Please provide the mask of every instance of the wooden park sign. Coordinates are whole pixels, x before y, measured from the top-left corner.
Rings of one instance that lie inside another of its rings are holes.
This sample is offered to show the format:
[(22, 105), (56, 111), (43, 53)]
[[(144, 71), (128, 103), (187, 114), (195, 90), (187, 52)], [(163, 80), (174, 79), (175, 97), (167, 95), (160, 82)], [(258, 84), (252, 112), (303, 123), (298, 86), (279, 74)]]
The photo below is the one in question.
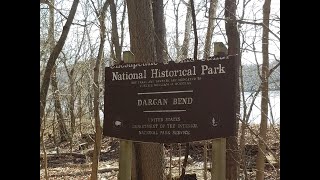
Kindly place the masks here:
[(232, 56), (212, 58), (212, 60), (204, 61), (199, 60), (180, 63), (169, 62), (168, 64), (157, 63), (141, 64), (124, 64), (105, 68), (105, 100), (104, 104), (105, 112), (103, 128), (103, 134), (107, 136), (136, 141), (166, 143), (190, 142), (231, 136), (235, 136), (236, 128), (236, 65), (235, 58)]

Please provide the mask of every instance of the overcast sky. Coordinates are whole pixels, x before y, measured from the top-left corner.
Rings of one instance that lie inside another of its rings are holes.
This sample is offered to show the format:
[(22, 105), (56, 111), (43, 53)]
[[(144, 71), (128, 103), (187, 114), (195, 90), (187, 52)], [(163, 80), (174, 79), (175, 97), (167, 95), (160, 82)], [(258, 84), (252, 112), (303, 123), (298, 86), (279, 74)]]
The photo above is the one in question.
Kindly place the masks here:
[[(241, 27), (241, 32), (244, 32), (245, 40), (247, 43), (244, 47), (248, 50), (243, 53), (242, 59), (242, 63), (256, 63), (254, 58), (257, 58), (259, 64), (262, 62), (262, 53), (256, 53), (256, 57), (252, 51), (251, 53), (253, 42), (255, 42), (256, 51), (261, 52), (261, 38), (262, 30), (261, 26), (255, 26), (247, 24), (243, 24)], [(177, 4), (179, 0), (164, 0), (165, 6), (165, 15), (167, 34), (167, 41), (169, 54), (174, 60), (175, 49), (174, 45), (175, 37), (175, 29), (174, 8), (173, 1)], [(202, 54), (205, 38), (208, 19), (205, 17), (206, 9), (205, 3), (209, 4), (209, 0), (194, 0), (196, 8), (200, 8), (200, 10), (196, 17), (199, 41), (198, 50), (199, 48), (198, 58), (202, 58)], [(245, 21), (253, 22), (254, 19), (258, 23), (262, 23), (262, 8), (264, 1), (262, 0), (251, 0), (246, 8), (244, 17)], [(83, 27), (75, 25), (73, 25), (67, 39), (65, 48), (69, 54), (75, 53), (83, 35)], [(216, 25), (212, 42), (222, 42), (226, 43), (226, 39), (223, 20), (217, 20), (215, 24)], [(179, 22), (178, 26), (179, 32), (179, 43), (181, 46), (184, 36), (184, 27), (186, 12), (186, 6), (181, 2), (179, 9)], [(269, 34), (270, 41), (269, 48), (269, 52), (275, 55), (278, 60), (280, 59), (280, 42), (271, 34)], [(74, 22), (83, 23), (84, 16), (86, 12), (85, 8), (90, 8), (82, 0), (79, 4)], [(99, 31), (96, 24), (91, 24), (89, 30), (91, 45), (98, 45), (99, 39)], [(73, 0), (64, 0), (60, 3), (61, 0), (56, 0), (56, 8), (66, 15), (68, 14)], [(274, 19), (276, 15), (280, 18), (280, 0), (272, 0), (270, 18), (270, 19)], [(59, 15), (56, 15), (56, 40), (60, 35), (62, 27), (66, 20)], [(123, 51), (129, 50), (130, 46), (130, 39), (128, 31), (128, 20), (126, 17), (125, 28), (125, 38)], [(224, 1), (219, 1), (217, 13), (217, 18), (224, 18)], [(280, 22), (270, 21), (273, 25), (269, 28), (280, 37)], [(189, 56), (193, 58), (194, 39), (190, 39)], [(242, 6), (243, 0), (240, 0), (237, 11), (238, 17), (242, 14)], [(88, 48), (89, 44), (86, 44), (81, 52), (88, 57)], [(106, 41), (105, 48), (105, 52), (109, 55), (110, 48), (109, 43)], [(123, 8), (118, 9), (118, 23), (119, 25)], [(107, 28), (111, 29), (111, 19), (107, 17), (106, 22)], [(92, 14), (86, 21), (93, 21), (96, 17)], [(274, 56), (270, 55), (270, 60), (274, 60)], [(191, 38), (193, 38), (193, 30), (191, 33)], [(124, 1), (119, 0), (119, 4)]]

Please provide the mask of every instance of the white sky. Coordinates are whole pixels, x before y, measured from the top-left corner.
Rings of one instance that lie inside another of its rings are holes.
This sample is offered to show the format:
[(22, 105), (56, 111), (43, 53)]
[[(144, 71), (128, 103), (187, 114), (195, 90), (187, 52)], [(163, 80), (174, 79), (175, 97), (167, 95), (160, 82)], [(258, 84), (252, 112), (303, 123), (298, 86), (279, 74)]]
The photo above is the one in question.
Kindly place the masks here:
[[(167, 34), (168, 51), (174, 60), (175, 49), (174, 45), (175, 37), (175, 24), (173, 2), (174, 1), (178, 4), (178, 0), (169, 0), (164, 0), (165, 5), (165, 15)], [(199, 48), (198, 57), (202, 59), (202, 54), (204, 43), (208, 18), (206, 18), (204, 14), (206, 10), (205, 1), (201, 0), (195, 0), (195, 6), (199, 6), (202, 10), (196, 15), (199, 41), (198, 50)], [(64, 48), (66, 53), (70, 55), (76, 53), (83, 35), (83, 27), (76, 25), (72, 25)], [(254, 40), (256, 51), (261, 52), (261, 41), (262, 27), (257, 26), (258, 31), (254, 31), (254, 26), (245, 24), (241, 27), (243, 31), (247, 31), (245, 34), (247, 44), (245, 48), (252, 49), (252, 43)], [(251, 0), (246, 9), (244, 18), (251, 22), (255, 18), (257, 23), (262, 22), (262, 8), (264, 1), (262, 0)], [(184, 36), (184, 27), (186, 11), (186, 7), (181, 1), (179, 8), (179, 22), (178, 26), (179, 30), (179, 43), (181, 46)], [(226, 38), (220, 30), (224, 31), (224, 20), (217, 21), (212, 42), (222, 42), (226, 43)], [(81, 24), (83, 24), (84, 14), (91, 3), (88, 1), (80, 1), (74, 22)], [(270, 53), (275, 54), (277, 59), (280, 59), (280, 42), (271, 34), (269, 34), (270, 41), (269, 50)], [(99, 30), (97, 24), (90, 24), (90, 29), (89, 36), (91, 40), (91, 45), (98, 47), (99, 41)], [(56, 7), (67, 16), (73, 0), (64, 0), (62, 4), (59, 2), (63, 0), (58, 0), (56, 2)], [(271, 19), (274, 18), (275, 14), (280, 18), (280, 0), (271, 0)], [(245, 51), (242, 56), (242, 63), (256, 63), (254, 54), (250, 51)], [(56, 21), (56, 30), (60, 29), (55, 36), (56, 40), (60, 35), (61, 30), (65, 20), (57, 12)], [(130, 38), (128, 32), (128, 20), (126, 17), (125, 28), (125, 38), (123, 51), (129, 50), (130, 44)], [(224, 9), (223, 11), (224, 1), (219, 1), (217, 13), (217, 18), (224, 18)], [(90, 57), (90, 50), (88, 50), (89, 44), (84, 44), (80, 54), (84, 55), (86, 58)], [(189, 57), (193, 57), (193, 46), (194, 39), (191, 39), (189, 47)], [(275, 27), (271, 26), (270, 29), (275, 33), (280, 32), (280, 23), (272, 23), (279, 27)], [(110, 14), (108, 9), (106, 23), (107, 27), (110, 31), (111, 27)], [(240, 0), (239, 3), (237, 13), (239, 17), (242, 12), (242, 0)], [(108, 39), (105, 45), (105, 52), (109, 55), (110, 49)], [(257, 53), (256, 55), (258, 63), (262, 62), (262, 53)], [(123, 8), (118, 9), (118, 24), (120, 24), (121, 15)], [(95, 17), (93, 13), (86, 21), (92, 21)], [(94, 48), (94, 58), (98, 50), (98, 48)], [(270, 60), (274, 59), (273, 55), (269, 55)], [(122, 3), (122, 0), (118, 0), (118, 4)], [(193, 38), (193, 30), (190, 37)], [(209, 5), (209, 0), (208, 1), (207, 9)], [(110, 33), (106, 36), (110, 37)], [(276, 35), (280, 37), (280, 33)]]

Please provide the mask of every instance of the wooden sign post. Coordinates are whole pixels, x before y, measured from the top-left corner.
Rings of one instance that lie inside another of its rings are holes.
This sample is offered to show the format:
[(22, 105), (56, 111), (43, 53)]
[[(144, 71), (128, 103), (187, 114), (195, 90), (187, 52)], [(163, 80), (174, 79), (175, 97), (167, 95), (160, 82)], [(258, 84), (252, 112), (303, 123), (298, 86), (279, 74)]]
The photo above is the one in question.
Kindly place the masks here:
[[(119, 180), (131, 180), (131, 172), (132, 156), (132, 152), (133, 148), (132, 141), (128, 140), (120, 140), (120, 145), (119, 164)], [(132, 53), (130, 51), (126, 51), (124, 52), (123, 53), (123, 59), (125, 63), (130, 63), (134, 62), (134, 58)]]
[[(212, 162), (211, 179), (214, 180), (225, 180), (226, 178), (226, 138), (217, 138), (212, 140)], [(227, 49), (222, 42), (215, 42), (214, 45), (214, 55), (226, 55), (227, 53)]]

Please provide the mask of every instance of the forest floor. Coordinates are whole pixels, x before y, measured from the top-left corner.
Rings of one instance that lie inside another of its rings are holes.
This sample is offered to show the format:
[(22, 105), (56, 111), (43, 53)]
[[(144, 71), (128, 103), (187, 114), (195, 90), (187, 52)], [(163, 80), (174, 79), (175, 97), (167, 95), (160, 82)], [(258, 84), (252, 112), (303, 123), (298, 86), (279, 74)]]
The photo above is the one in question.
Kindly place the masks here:
[[(47, 166), (49, 179), (74, 180), (86, 180), (90, 179), (91, 167), (91, 161), (94, 143), (92, 139), (94, 135), (89, 133), (80, 135), (74, 140), (72, 153), (70, 150), (70, 143), (68, 142), (59, 143), (59, 145), (55, 145), (53, 138), (49, 134), (46, 134), (44, 139), (47, 156)], [(98, 175), (100, 180), (117, 180), (118, 170), (119, 148), (119, 140), (114, 138), (104, 137), (102, 141), (101, 151), (99, 165)], [(280, 179), (280, 169), (279, 164), (276, 159), (280, 159), (279, 126), (269, 128), (267, 138), (269, 152), (268, 152), (266, 160), (265, 177), (266, 180), (276, 180)], [(245, 172), (241, 166), (239, 179), (244, 179), (245, 173), (247, 174), (248, 179), (255, 179), (256, 170), (255, 169), (255, 162), (258, 150), (257, 139), (252, 132), (257, 133), (259, 128), (256, 124), (251, 126), (252, 131), (247, 130), (246, 135), (245, 158), (246, 156), (246, 170)], [(195, 174), (198, 180), (204, 180), (204, 158), (203, 154), (204, 150), (204, 141), (190, 143), (190, 150), (187, 167), (186, 174)], [(169, 175), (170, 163), (170, 153), (171, 155), (171, 172), (173, 177), (178, 176), (184, 159), (185, 144), (173, 144), (169, 145), (165, 144), (165, 158), (166, 168), (165, 173)], [(40, 180), (45, 179), (45, 172), (43, 158), (43, 149), (40, 147)], [(211, 168), (211, 145), (208, 140), (208, 163), (207, 180), (211, 179), (210, 166)], [(276, 154), (276, 158), (272, 157)]]

